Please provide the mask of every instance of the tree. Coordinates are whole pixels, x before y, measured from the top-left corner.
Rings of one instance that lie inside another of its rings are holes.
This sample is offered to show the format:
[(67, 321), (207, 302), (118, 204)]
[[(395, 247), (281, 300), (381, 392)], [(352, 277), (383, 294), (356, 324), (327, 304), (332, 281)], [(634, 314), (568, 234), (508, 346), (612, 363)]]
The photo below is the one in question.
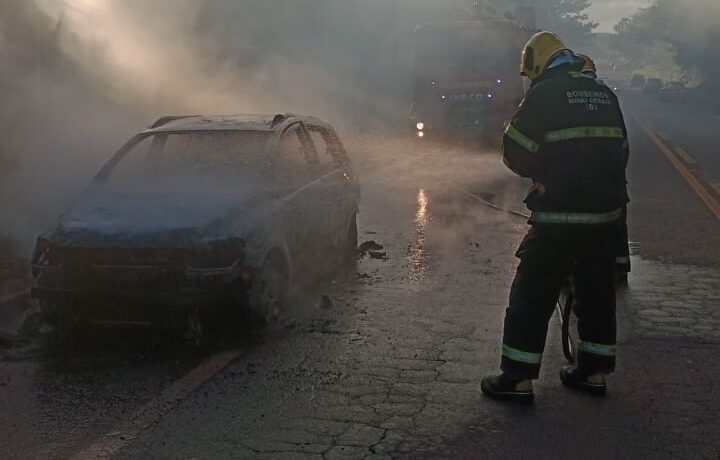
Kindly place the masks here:
[(597, 27), (597, 23), (590, 21), (588, 15), (585, 11), (591, 6), (591, 1), (587, 0), (483, 0), (482, 5), (493, 9), (502, 15), (506, 12), (512, 13), (517, 7), (532, 7), (536, 10), (537, 24), (539, 28), (552, 31), (560, 35), (573, 46), (587, 42), (593, 30)]
[(716, 0), (656, 0), (651, 6), (641, 9), (631, 17), (622, 19), (614, 28), (617, 33), (614, 48), (629, 61), (636, 63), (636, 66), (652, 65), (658, 56), (652, 50), (668, 49), (677, 65), (686, 72), (696, 71), (704, 81), (720, 79), (720, 12), (720, 3)]

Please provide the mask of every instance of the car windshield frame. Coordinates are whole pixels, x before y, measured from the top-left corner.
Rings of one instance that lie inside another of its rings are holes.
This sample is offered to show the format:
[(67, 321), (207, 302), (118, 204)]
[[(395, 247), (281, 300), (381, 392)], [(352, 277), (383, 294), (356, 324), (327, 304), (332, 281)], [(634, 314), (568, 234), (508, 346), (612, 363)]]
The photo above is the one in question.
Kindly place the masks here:
[(266, 160), (260, 167), (264, 168), (271, 157), (272, 145), (274, 141), (274, 134), (272, 131), (228, 129), (222, 130), (208, 129), (206, 130), (170, 130), (146, 131), (138, 133), (129, 140), (110, 158), (95, 176), (93, 183), (100, 184), (108, 184), (113, 174), (117, 167), (128, 155), (132, 153), (137, 146), (145, 140), (151, 137), (157, 137), (151, 142), (156, 143), (161, 136), (166, 138), (162, 141), (163, 149), (168, 136), (177, 135), (200, 135), (253, 133), (259, 135), (265, 135), (266, 139), (262, 147), (263, 152), (262, 155)]

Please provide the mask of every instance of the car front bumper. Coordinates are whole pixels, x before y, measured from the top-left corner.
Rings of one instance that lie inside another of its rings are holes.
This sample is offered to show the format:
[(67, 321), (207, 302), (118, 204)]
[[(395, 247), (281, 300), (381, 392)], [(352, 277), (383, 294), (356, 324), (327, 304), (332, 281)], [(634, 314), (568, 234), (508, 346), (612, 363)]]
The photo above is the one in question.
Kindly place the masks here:
[(158, 266), (89, 266), (68, 268), (64, 267), (33, 266), (34, 280), (31, 292), (33, 298), (52, 302), (63, 301), (91, 301), (103, 303), (116, 303), (127, 302), (147, 304), (180, 305), (211, 303), (233, 291), (241, 291), (248, 286), (252, 277), (253, 270), (238, 263), (229, 266), (200, 268), (191, 267), (173, 268)]

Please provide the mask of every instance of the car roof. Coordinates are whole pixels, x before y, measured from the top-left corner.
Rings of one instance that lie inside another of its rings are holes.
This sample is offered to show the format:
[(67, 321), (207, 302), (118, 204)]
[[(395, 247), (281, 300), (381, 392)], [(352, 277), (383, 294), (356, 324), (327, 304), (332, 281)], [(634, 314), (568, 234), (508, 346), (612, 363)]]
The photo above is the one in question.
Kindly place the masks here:
[(142, 133), (197, 131), (254, 131), (275, 132), (282, 131), (288, 126), (297, 122), (321, 126), (332, 129), (330, 125), (312, 116), (292, 114), (277, 114), (273, 115), (263, 114), (241, 114), (237, 115), (220, 115), (164, 116), (160, 118)]

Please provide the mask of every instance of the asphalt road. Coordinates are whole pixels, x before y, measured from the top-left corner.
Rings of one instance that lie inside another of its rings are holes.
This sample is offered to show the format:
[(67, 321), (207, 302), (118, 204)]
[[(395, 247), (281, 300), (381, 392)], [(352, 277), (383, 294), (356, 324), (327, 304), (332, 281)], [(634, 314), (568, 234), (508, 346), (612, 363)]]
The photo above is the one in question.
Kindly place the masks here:
[[(629, 178), (632, 203), (630, 207), (630, 238), (637, 243), (639, 253), (648, 258), (677, 263), (718, 267), (720, 263), (720, 170), (720, 158), (717, 147), (719, 116), (698, 105), (657, 102), (653, 96), (645, 96), (638, 92), (621, 92), (621, 102), (625, 109), (631, 144), (631, 159), (629, 167)], [(668, 154), (674, 155), (675, 163), (668, 159)], [(688, 183), (694, 181), (695, 188)]]
[[(0, 450), (5, 458), (232, 459), (386, 459), (401, 458), (718, 459), (720, 394), (716, 382), (720, 376), (720, 277), (718, 273), (717, 219), (639, 123), (651, 124), (673, 147), (682, 145), (697, 163), (718, 161), (676, 122), (667, 122), (652, 102), (625, 97), (633, 143), (631, 232), (637, 246), (630, 288), (620, 293), (620, 352), (618, 370), (606, 399), (587, 398), (560, 387), (556, 374), (562, 363), (557, 324), (551, 324), (541, 378), (536, 385), (536, 405), (524, 409), (484, 399), (477, 388), (482, 376), (497, 369), (503, 314), (516, 261), (512, 255), (526, 228), (524, 220), (481, 206), (464, 193), (468, 190), (517, 209), (524, 184), (506, 172), (496, 152), (470, 152), (412, 144), (400, 139), (358, 143), (353, 153), (364, 191), (360, 225), (361, 241), (374, 240), (384, 245), (388, 259), (362, 258), (353, 270), (332, 275), (293, 301), (290, 323), (257, 336), (211, 349), (153, 347), (130, 336), (122, 342), (80, 352), (36, 349), (31, 345), (3, 350), (0, 366)], [(692, 173), (709, 188), (710, 178), (701, 175), (714, 166), (703, 166)], [(677, 112), (677, 120), (690, 124), (695, 117)], [(318, 301), (325, 294), (331, 303)]]

